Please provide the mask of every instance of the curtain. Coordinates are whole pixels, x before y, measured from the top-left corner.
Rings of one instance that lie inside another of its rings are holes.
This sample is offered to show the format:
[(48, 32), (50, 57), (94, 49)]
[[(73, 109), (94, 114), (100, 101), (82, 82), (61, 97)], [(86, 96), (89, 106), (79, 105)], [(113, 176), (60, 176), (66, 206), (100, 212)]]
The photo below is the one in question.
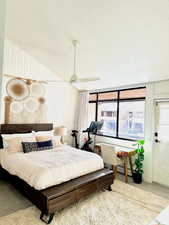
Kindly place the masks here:
[(83, 144), (85, 140), (84, 141), (86, 134), (83, 133), (83, 130), (87, 129), (89, 125), (88, 122), (89, 122), (88, 120), (88, 116), (89, 100), (89, 92), (85, 91), (86, 92), (80, 92), (79, 99), (79, 105), (78, 109), (79, 107), (78, 118), (78, 124), (77, 126), (79, 134), (78, 137), (79, 147), (82, 147)]

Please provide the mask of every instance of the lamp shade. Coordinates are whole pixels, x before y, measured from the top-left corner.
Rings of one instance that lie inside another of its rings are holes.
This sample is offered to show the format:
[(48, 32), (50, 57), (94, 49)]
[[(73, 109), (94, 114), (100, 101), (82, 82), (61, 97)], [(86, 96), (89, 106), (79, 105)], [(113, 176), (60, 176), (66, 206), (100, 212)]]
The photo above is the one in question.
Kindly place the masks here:
[(66, 136), (68, 132), (68, 131), (67, 127), (63, 126), (59, 127), (55, 127), (54, 132), (55, 135), (64, 136)]

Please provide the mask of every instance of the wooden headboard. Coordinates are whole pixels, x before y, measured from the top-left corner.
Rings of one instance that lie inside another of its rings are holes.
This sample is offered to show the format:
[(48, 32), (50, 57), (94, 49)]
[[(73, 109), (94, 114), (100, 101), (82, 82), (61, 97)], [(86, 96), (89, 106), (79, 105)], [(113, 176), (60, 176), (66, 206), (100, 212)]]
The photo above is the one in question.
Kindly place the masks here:
[[(38, 124), (1, 124), (0, 127), (0, 134), (7, 134), (24, 133), (29, 133), (33, 131), (49, 131), (53, 129), (53, 124), (51, 123), (42, 123)], [(2, 138), (0, 135), (0, 147), (1, 149), (3, 145), (2, 142)]]
[(2, 134), (6, 134), (23, 133), (29, 133), (33, 131), (48, 131), (53, 129), (53, 124), (51, 123), (42, 123), (40, 124), (1, 124), (0, 127), (0, 133)]

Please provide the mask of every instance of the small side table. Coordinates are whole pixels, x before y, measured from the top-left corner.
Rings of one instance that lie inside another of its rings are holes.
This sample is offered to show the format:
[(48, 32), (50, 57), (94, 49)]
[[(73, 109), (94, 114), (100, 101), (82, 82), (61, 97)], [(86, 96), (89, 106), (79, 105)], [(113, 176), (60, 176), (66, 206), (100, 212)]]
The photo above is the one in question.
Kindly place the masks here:
[(126, 151), (122, 150), (117, 152), (117, 155), (118, 157), (123, 159), (124, 163), (124, 168), (125, 178), (125, 182), (128, 183), (128, 161), (129, 161), (131, 172), (133, 176), (133, 170), (132, 159), (132, 155), (133, 157), (136, 153), (136, 152), (134, 149), (130, 151)]

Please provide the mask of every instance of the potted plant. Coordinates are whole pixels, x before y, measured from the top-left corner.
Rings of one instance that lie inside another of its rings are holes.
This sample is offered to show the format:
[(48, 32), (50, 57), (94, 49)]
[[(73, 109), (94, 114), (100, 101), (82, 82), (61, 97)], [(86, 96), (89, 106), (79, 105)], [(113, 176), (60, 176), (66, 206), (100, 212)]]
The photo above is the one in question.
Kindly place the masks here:
[(136, 144), (135, 145), (137, 146), (136, 151), (135, 167), (135, 170), (133, 172), (133, 181), (138, 184), (142, 183), (143, 166), (143, 163), (142, 163), (144, 160), (144, 140), (138, 140)]

